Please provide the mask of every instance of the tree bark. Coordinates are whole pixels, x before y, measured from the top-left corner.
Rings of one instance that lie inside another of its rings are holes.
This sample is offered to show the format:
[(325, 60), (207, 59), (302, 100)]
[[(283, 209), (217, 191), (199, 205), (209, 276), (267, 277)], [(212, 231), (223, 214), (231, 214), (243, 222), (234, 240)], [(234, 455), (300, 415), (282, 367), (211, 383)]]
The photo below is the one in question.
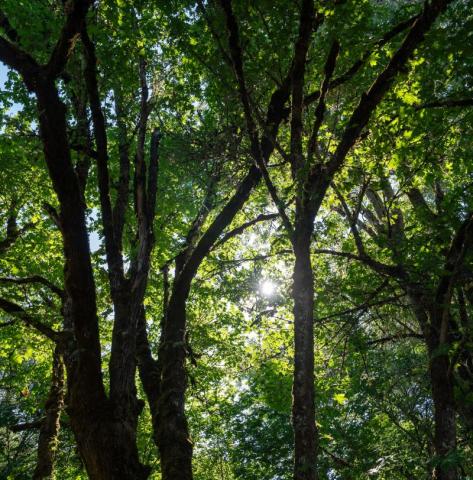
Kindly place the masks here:
[(54, 466), (58, 441), (58, 435), (60, 427), (60, 418), (62, 410), (64, 406), (64, 364), (58, 347), (56, 347), (53, 357), (53, 361), (51, 381), (51, 386), (45, 406), (45, 417), (41, 423), (38, 443), (37, 456), (37, 463), (33, 475), (33, 480), (54, 479)]
[(297, 205), (294, 239), (294, 247), (295, 261), (293, 277), (293, 290), (292, 294), (294, 302), (294, 371), (292, 417), (294, 436), (294, 480), (317, 480), (316, 464), (317, 452), (317, 434), (315, 420), (314, 380), (314, 303), (313, 290), (314, 286), (312, 266), (310, 256), (310, 249), (313, 226), (313, 217)]
[(454, 389), (454, 381), (450, 365), (450, 359), (448, 353), (441, 350), (447, 345), (441, 343), (440, 336), (443, 307), (437, 309), (426, 293), (419, 292), (418, 287), (413, 288), (405, 286), (412, 304), (412, 308), (423, 334), (429, 358), (429, 372), (434, 412), (434, 435), (433, 442), (436, 464), (432, 472), (432, 480), (458, 480), (458, 468), (442, 461), (456, 449), (456, 411)]
[(430, 313), (430, 328), (429, 337), (427, 342), (429, 355), (429, 368), (434, 408), (434, 446), (436, 458), (436, 463), (433, 473), (433, 480), (458, 480), (458, 468), (448, 457), (456, 450), (456, 412), (453, 377), (453, 372), (450, 367), (451, 363), (448, 353), (445, 349), (448, 345), (442, 334), (442, 326), (446, 314), (444, 306), (434, 307)]
[[(453, 380), (458, 391), (456, 395), (456, 403), (457, 411), (465, 427), (469, 432), (473, 432), (473, 404), (469, 400), (473, 393), (473, 353), (466, 347), (472, 336), (472, 324), (467, 309), (465, 300), (465, 293), (462, 287), (457, 287), (460, 323), (461, 327), (459, 332), (461, 337), (460, 346), (461, 349), (458, 355), (458, 361), (459, 365), (456, 370)], [(468, 288), (466, 295), (472, 297)]]
[(41, 133), (48, 169), (61, 206), (60, 223), (64, 241), (65, 267), (65, 288), (71, 303), (71, 316), (74, 328), (74, 338), (69, 344), (65, 359), (68, 375), (67, 410), (71, 418), (71, 426), (75, 434), (79, 450), (91, 479), (138, 479), (147, 477), (147, 469), (140, 464), (135, 443), (131, 444), (129, 427), (119, 418), (113, 416), (110, 402), (106, 396), (102, 380), (101, 361), (95, 291), (85, 219), (85, 211), (78, 181), (71, 162), (66, 130), (65, 107), (59, 98), (54, 85), (48, 82), (37, 89)]
[(78, 179), (72, 164), (67, 132), (66, 109), (59, 96), (55, 83), (56, 76), (62, 71), (82, 25), (89, 2), (74, 2), (73, 7), (48, 65), (44, 67), (39, 65), (26, 53), (3, 39), (0, 40), (0, 56), (12, 67), (21, 73), (29, 90), (36, 94), (39, 114), (40, 133), (49, 174), (60, 205), (60, 213), (58, 219), (63, 239), (65, 264), (64, 281), (72, 330), (64, 341), (64, 359), (67, 371), (67, 408), (79, 450), (90, 478), (95, 479), (133, 479), (146, 478), (148, 472), (139, 462), (135, 445), (122, 441), (127, 428), (120, 419), (116, 419), (111, 412), (111, 405), (105, 393), (101, 368), (101, 353), (99, 336), (95, 289), (85, 217), (85, 208)]
[(436, 480), (458, 480), (458, 467), (447, 462), (444, 462), (445, 458), (455, 450), (456, 446), (456, 413), (454, 393), (452, 377), (449, 367), (450, 363), (448, 355), (435, 355), (435, 353), (430, 355), (429, 369), (430, 373), (432, 390), (432, 396), (434, 407), (434, 445), (436, 457), (439, 462), (434, 468), (433, 477)]
[[(157, 437), (158, 427), (158, 400), (160, 396), (161, 382), (161, 370), (159, 360), (154, 360), (149, 342), (146, 329), (146, 313), (144, 307), (142, 307), (137, 326), (137, 344), (136, 348), (137, 364), (140, 378), (148, 403), (152, 419), (153, 439), (156, 446), (159, 445)], [(161, 326), (161, 335), (163, 330)]]
[(167, 312), (159, 350), (159, 360), (161, 367), (161, 376), (159, 394), (157, 405), (157, 425), (156, 438), (160, 454), (162, 475), (163, 480), (189, 480), (193, 479), (192, 470), (192, 456), (193, 448), (189, 433), (185, 410), (185, 395), (187, 384), (187, 376), (185, 363), (187, 354), (186, 343), (186, 303), (189, 291), (188, 287), (180, 285), (179, 280), (173, 290)]

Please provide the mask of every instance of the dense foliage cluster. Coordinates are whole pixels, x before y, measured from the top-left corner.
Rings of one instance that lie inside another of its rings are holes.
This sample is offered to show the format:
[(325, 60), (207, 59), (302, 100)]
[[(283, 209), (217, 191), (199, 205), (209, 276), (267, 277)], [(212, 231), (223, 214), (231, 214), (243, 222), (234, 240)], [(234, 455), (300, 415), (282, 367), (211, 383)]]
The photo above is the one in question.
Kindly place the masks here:
[(469, 0), (132, 0), (1, 0), (0, 13), (0, 479), (326, 480), (473, 479), (473, 2)]

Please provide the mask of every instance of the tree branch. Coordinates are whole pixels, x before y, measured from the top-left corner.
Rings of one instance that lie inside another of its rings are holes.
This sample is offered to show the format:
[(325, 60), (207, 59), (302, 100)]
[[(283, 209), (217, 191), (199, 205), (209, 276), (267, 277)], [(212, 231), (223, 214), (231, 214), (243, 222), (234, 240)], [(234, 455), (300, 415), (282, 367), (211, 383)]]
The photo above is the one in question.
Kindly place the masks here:
[(84, 73), (91, 111), (97, 151), (97, 161), (98, 181), (101, 210), (106, 252), (112, 291), (112, 296), (121, 284), (124, 276), (122, 255), (115, 237), (115, 230), (113, 222), (113, 216), (110, 195), (110, 185), (108, 165), (108, 152), (106, 126), (104, 115), (102, 110), (98, 88), (97, 77), (97, 60), (95, 52), (95, 47), (88, 35), (85, 25), (81, 31), (81, 37), (85, 52), (86, 62)]
[(128, 142), (127, 127), (124, 118), (124, 110), (121, 97), (116, 89), (114, 93), (116, 121), (119, 134), (119, 143), (118, 147), (119, 153), (119, 176), (117, 190), (117, 195), (112, 214), (115, 238), (118, 245), (119, 250), (122, 251), (123, 236), (123, 232), (129, 195), (130, 171), (129, 140)]
[(418, 211), (421, 215), (424, 214), (429, 221), (434, 221), (438, 216), (432, 211), (425, 198), (421, 191), (416, 187), (411, 187), (405, 192), (410, 202), (414, 209)]
[(63, 27), (59, 38), (52, 53), (49, 61), (46, 67), (47, 76), (51, 79), (55, 79), (63, 70), (74, 48), (76, 42), (85, 26), (85, 19), (90, 5), (93, 3), (92, 0), (75, 0), (66, 3), (67, 17), (66, 21)]
[(249, 221), (244, 223), (241, 225), (233, 229), (228, 232), (219, 240), (213, 245), (212, 250), (223, 244), (232, 238), (240, 234), (247, 229), (256, 224), (264, 221), (271, 220), (280, 216), (277, 212), (272, 214), (261, 214)]
[(398, 73), (404, 66), (437, 18), (453, 0), (434, 0), (429, 3), (425, 3), (423, 11), (414, 22), (402, 44), (394, 54), (387, 66), (378, 76), (367, 92), (363, 94), (359, 104), (354, 111), (346, 127), (332, 159), (327, 166), (328, 173), (332, 175), (336, 172), (343, 162), (348, 152), (358, 139), (362, 131), (370, 119), (371, 115), (382, 100), (393, 82)]
[(23, 76), (25, 83), (28, 89), (34, 91), (36, 86), (35, 80), (41, 68), (31, 55), (30, 55), (15, 45), (0, 36), (0, 60), (8, 66), (17, 71)]
[(58, 342), (60, 334), (56, 331), (41, 322), (30, 315), (20, 306), (6, 299), (0, 298), (0, 309), (1, 309), (8, 314), (15, 316), (22, 320), (25, 324), (34, 329), (40, 333), (44, 335), (54, 342)]
[(35, 225), (32, 223), (28, 223), (22, 227), (23, 228), (18, 229), (17, 224), (17, 219), (16, 215), (12, 212), (9, 216), (7, 220), (6, 237), (0, 241), (0, 255), (4, 254), (15, 242), (24, 233), (33, 227)]
[(446, 98), (442, 98), (444, 99), (433, 100), (424, 104), (418, 105), (413, 107), (417, 110), (432, 108), (446, 108), (465, 107), (469, 107), (473, 106), (473, 98), (458, 99)]
[(311, 163), (313, 155), (316, 151), (318, 133), (323, 121), (326, 109), (325, 99), (329, 88), (330, 80), (333, 74), (336, 65), (336, 61), (340, 47), (339, 43), (335, 40), (332, 45), (327, 58), (324, 69), (324, 77), (320, 92), (319, 101), (315, 111), (315, 120), (311, 135), (308, 144), (307, 160), (310, 165)]
[(313, 0), (303, 0), (301, 8), (298, 37), (296, 42), (292, 69), (291, 102), (290, 139), (290, 154), (293, 179), (298, 178), (298, 174), (304, 165), (304, 159), (302, 149), (302, 136), (303, 124), (302, 120), (304, 101), (304, 78), (308, 52), (315, 18), (314, 4)]
[(462, 266), (466, 254), (473, 244), (473, 213), (470, 212), (454, 236), (447, 254), (443, 273), (438, 284), (435, 294), (435, 302), (440, 310), (437, 321), (441, 323), (435, 326), (440, 329), (440, 345), (446, 340), (448, 325), (448, 314), (455, 283)]
[[(329, 90), (333, 89), (352, 79), (355, 75), (366, 63), (375, 50), (383, 46), (400, 33), (401, 33), (408, 28), (415, 22), (419, 15), (415, 15), (409, 19), (396, 25), (390, 30), (384, 34), (382, 38), (379, 40), (371, 47), (364, 52), (359, 60), (356, 62), (342, 74), (330, 82), (329, 86)], [(320, 91), (315, 91), (305, 97), (304, 102), (306, 106), (312, 103), (318, 99), (320, 95)]]
[(372, 269), (381, 274), (384, 275), (397, 278), (404, 278), (404, 273), (402, 269), (396, 266), (392, 265), (385, 264), (377, 261), (367, 255), (358, 255), (348, 252), (344, 252), (327, 249), (316, 249), (312, 251), (316, 252), (315, 253), (331, 255), (358, 261), (368, 266)]
[(159, 129), (155, 128), (151, 134), (150, 149), (149, 173), (148, 177), (147, 194), (148, 205), (147, 206), (148, 222), (149, 228), (152, 228), (156, 210), (157, 195), (159, 164), (159, 148), (162, 135)]
[(43, 423), (46, 417), (42, 417), (42, 418), (29, 422), (25, 422), (12, 425), (8, 425), (8, 429), (13, 432), (20, 432), (28, 430), (37, 429), (39, 429)]
[(219, 0), (226, 17), (227, 28), (229, 35), (229, 42), (230, 54), (244, 112), (250, 141), (252, 155), (258, 167), (265, 182), (269, 192), (277, 208), (288, 234), (292, 239), (293, 233), (293, 227), (287, 215), (283, 204), (271, 179), (268, 171), (266, 167), (266, 160), (263, 154), (256, 125), (253, 117), (250, 97), (246, 85), (243, 67), (243, 61), (240, 43), (238, 25), (232, 9), (231, 0)]
[(26, 284), (37, 283), (44, 285), (61, 298), (64, 298), (65, 292), (60, 288), (55, 285), (50, 281), (43, 277), (39, 275), (32, 275), (34, 276), (20, 278), (10, 277), (0, 277), (0, 283)]
[(423, 340), (425, 340), (423, 335), (422, 334), (414, 333), (400, 333), (384, 337), (377, 339), (371, 340), (366, 343), (369, 345), (373, 345), (382, 343), (382, 344), (402, 339), (413, 338)]

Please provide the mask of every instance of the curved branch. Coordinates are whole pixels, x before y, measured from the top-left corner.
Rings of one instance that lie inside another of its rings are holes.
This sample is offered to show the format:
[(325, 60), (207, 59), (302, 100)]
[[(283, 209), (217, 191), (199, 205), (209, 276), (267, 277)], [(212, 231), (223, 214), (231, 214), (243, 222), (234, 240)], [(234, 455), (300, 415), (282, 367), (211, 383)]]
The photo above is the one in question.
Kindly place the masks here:
[(14, 277), (0, 277), (0, 283), (26, 284), (37, 283), (41, 284), (46, 287), (50, 289), (50, 290), (61, 298), (64, 298), (65, 293), (63, 290), (47, 279), (39, 275), (32, 275), (34, 276), (20, 278)]
[(213, 245), (212, 250), (216, 248), (229, 240), (234, 237), (240, 234), (245, 230), (256, 224), (264, 221), (271, 220), (278, 217), (280, 215), (277, 213), (270, 214), (261, 214), (256, 217), (252, 220), (248, 221), (226, 233), (222, 238)]
[(25, 324), (34, 329), (48, 338), (54, 342), (57, 342), (59, 339), (60, 333), (54, 330), (41, 322), (29, 314), (20, 306), (6, 299), (0, 298), (0, 308), (7, 313), (16, 317), (22, 320)]
[(316, 252), (315, 253), (331, 255), (358, 261), (368, 266), (372, 269), (381, 274), (384, 275), (397, 278), (404, 278), (404, 273), (402, 269), (396, 266), (382, 263), (375, 260), (369, 256), (365, 254), (361, 255), (357, 255), (349, 252), (344, 252), (327, 249), (316, 249), (312, 251)]
[[(412, 26), (419, 16), (418, 14), (409, 19), (399, 23), (390, 30), (384, 34), (382, 38), (376, 42), (373, 46), (366, 50), (356, 62), (342, 74), (331, 81), (329, 85), (329, 90), (333, 89), (352, 79), (355, 75), (366, 63), (369, 58), (377, 48), (379, 48), (385, 45), (396, 36)], [(315, 91), (305, 97), (304, 101), (305, 107), (317, 100), (320, 96), (320, 91)]]
[[(225, 14), (229, 40), (230, 54), (244, 112), (251, 146), (251, 152), (255, 162), (258, 167), (265, 182), (269, 192), (277, 208), (288, 234), (292, 239), (293, 233), (293, 227), (287, 215), (283, 204), (271, 179), (268, 171), (266, 167), (266, 160), (261, 146), (255, 121), (253, 117), (250, 97), (247, 89), (243, 67), (243, 60), (240, 42), (238, 25), (231, 4), (231, 0), (219, 0)], [(307, 18), (304, 25), (310, 20)], [(294, 70), (291, 68), (292, 75)]]

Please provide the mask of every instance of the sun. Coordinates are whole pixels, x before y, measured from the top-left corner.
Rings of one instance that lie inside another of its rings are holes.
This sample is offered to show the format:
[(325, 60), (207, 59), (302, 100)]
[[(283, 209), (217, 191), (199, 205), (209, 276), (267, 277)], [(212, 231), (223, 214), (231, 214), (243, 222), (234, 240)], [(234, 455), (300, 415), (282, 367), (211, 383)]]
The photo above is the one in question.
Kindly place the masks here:
[(270, 280), (263, 280), (260, 284), (260, 293), (264, 296), (269, 297), (273, 295), (276, 289), (276, 285)]

